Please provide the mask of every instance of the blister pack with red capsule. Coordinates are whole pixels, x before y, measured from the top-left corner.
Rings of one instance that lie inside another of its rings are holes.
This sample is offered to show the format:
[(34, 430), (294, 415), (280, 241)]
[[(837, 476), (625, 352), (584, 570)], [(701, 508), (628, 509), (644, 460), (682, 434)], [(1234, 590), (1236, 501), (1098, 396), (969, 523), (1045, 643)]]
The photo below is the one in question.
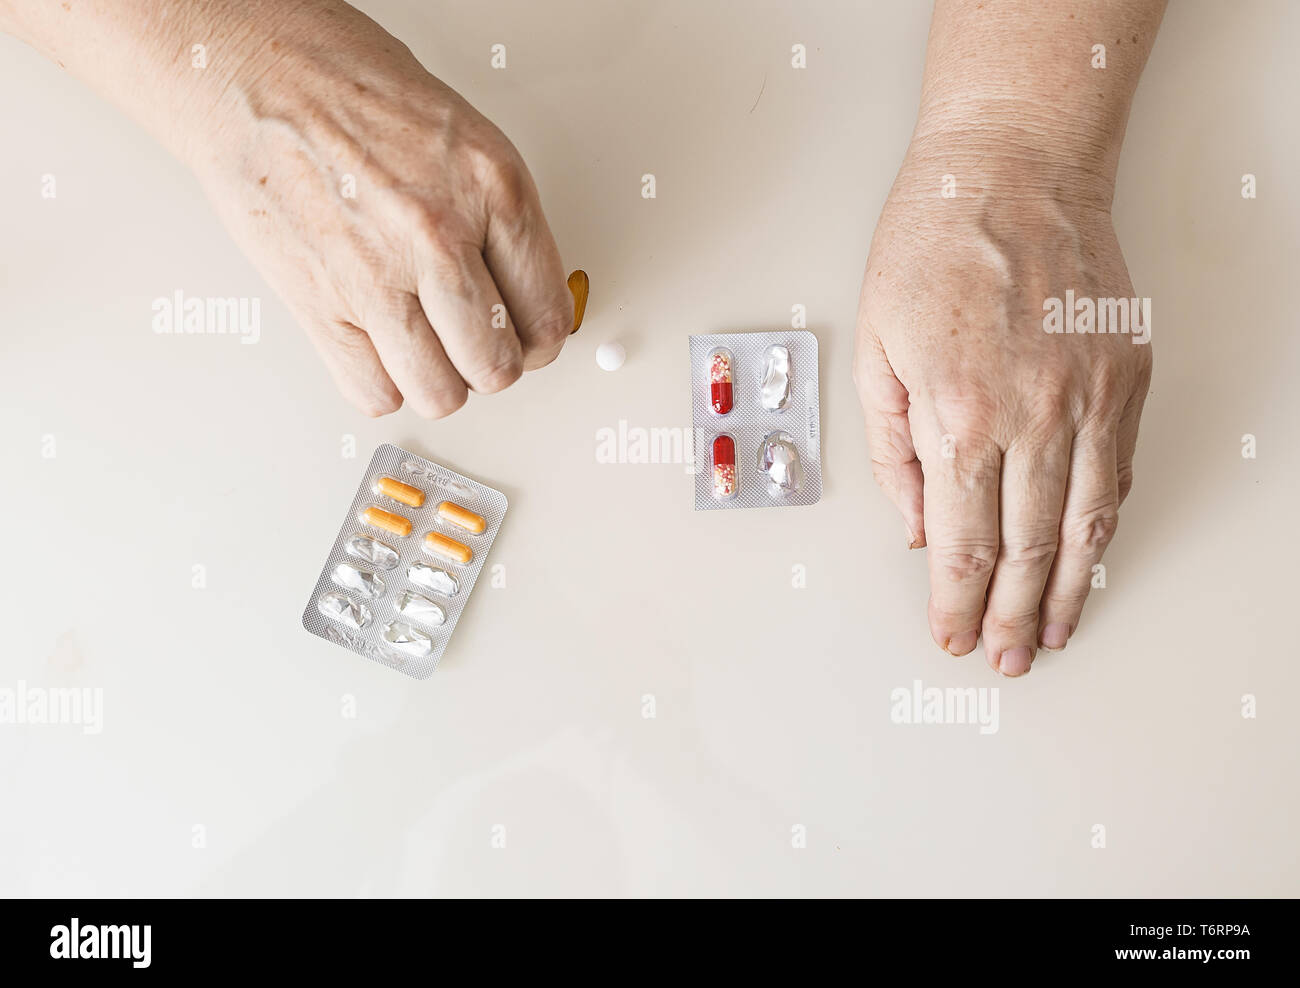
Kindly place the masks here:
[(690, 339), (696, 510), (806, 505), (819, 501), (821, 493), (821, 455), (819, 421), (818, 343), (815, 336), (807, 330), (772, 332), (692, 335)]

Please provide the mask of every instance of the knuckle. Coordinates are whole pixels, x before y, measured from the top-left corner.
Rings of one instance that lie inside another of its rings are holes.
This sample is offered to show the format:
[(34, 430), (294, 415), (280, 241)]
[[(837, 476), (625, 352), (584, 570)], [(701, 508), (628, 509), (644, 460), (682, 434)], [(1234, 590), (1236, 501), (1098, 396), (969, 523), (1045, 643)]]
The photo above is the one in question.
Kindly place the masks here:
[(1060, 614), (1077, 614), (1081, 611), (1089, 593), (1089, 587), (1085, 582), (1080, 589), (1055, 589), (1045, 593), (1042, 602), (1042, 611)]
[(1035, 569), (1049, 565), (1056, 554), (1059, 540), (1057, 534), (1036, 534), (1032, 533), (1004, 540), (998, 564), (1025, 569)]
[(929, 624), (937, 643), (946, 648), (946, 643), (939, 638), (949, 638), (955, 634), (980, 628), (983, 619), (984, 603), (982, 598), (972, 602), (972, 606), (964, 609), (952, 610), (941, 606), (932, 594), (928, 610)]
[(996, 430), (994, 424), (996, 413), (981, 403), (975, 403), (955, 414), (936, 409), (938, 413), (938, 432), (933, 451), (937, 454), (940, 465), (953, 474), (958, 482), (977, 483), (989, 469), (995, 467), (1000, 457), (1000, 452), (994, 437)]
[(1118, 498), (1121, 503), (1125, 500), (1131, 490), (1133, 482), (1133, 468), (1131, 463), (1120, 466), (1118, 473)]
[(1038, 611), (1032, 611), (1020, 614), (1000, 612), (990, 609), (984, 615), (982, 629), (985, 639), (994, 642), (1007, 642), (1029, 637), (1035, 637), (1038, 623)]
[(943, 476), (964, 494), (973, 494), (987, 487), (998, 484), (1000, 454), (996, 446), (990, 446), (982, 441), (972, 442), (957, 437), (951, 444), (950, 450), (941, 449), (939, 464)]
[(962, 367), (944, 367), (935, 372), (936, 378), (932, 383), (932, 406), (937, 417), (944, 422), (989, 423), (996, 418), (1000, 404), (999, 397), (986, 381)]
[(1119, 408), (1123, 406), (1124, 400), (1131, 389), (1132, 374), (1126, 368), (1111, 360), (1104, 360), (1092, 371), (1092, 394), (1094, 403), (1107, 408)]
[(463, 248), (448, 240), (432, 246), (429, 263), (428, 272), (438, 291), (457, 299), (465, 299), (472, 296), (475, 280), (470, 261)]
[(1099, 555), (1112, 540), (1118, 525), (1118, 504), (1107, 504), (1092, 510), (1078, 518), (1067, 521), (1062, 528), (1062, 540), (1067, 548), (1077, 553), (1090, 556)]
[(372, 418), (378, 418), (395, 412), (402, 407), (403, 401), (401, 395), (377, 394), (354, 397), (352, 404), (365, 415)]
[(1070, 421), (1074, 416), (1071, 398), (1071, 387), (1068, 382), (1051, 380), (1045, 389), (1039, 391), (1028, 397), (1026, 402), (1027, 424), (1027, 433), (1033, 437), (1047, 438), (1056, 435), (1064, 424)]
[(553, 306), (532, 320), (529, 325), (521, 328), (531, 347), (548, 349), (565, 341), (571, 332), (573, 319), (571, 298), (567, 309), (561, 306)]
[(447, 417), (465, 405), (469, 395), (465, 389), (455, 390), (448, 390), (440, 391), (424, 395), (417, 401), (412, 399), (412, 405), (419, 416), (424, 419), (435, 420)]
[(998, 548), (995, 544), (972, 542), (960, 545), (942, 547), (936, 550), (934, 564), (936, 572), (943, 575), (949, 582), (959, 583), (976, 581), (985, 582), (991, 574), (998, 557)]
[(1136, 348), (1139, 352), (1137, 356), (1137, 365), (1138, 371), (1137, 378), (1140, 390), (1144, 391), (1149, 387), (1152, 377), (1154, 361), (1152, 347), (1148, 344)]
[(963, 415), (955, 416), (944, 415), (940, 417), (940, 433), (952, 437), (957, 453), (957, 459), (961, 459), (972, 454), (981, 455), (997, 446), (992, 435), (997, 431), (993, 427), (996, 417), (995, 413), (983, 408), (975, 408)]
[(416, 327), (421, 328), (426, 319), (419, 298), (414, 294), (407, 292), (402, 292), (394, 295), (390, 295), (383, 307), (386, 314), (395, 321), (400, 323), (409, 330)]
[(409, 218), (415, 264), (421, 273), (426, 271), (441, 288), (463, 298), (473, 283), (472, 263), (481, 257), (478, 246), (481, 241), (481, 233), (475, 229), (473, 221), (466, 218), (456, 205), (444, 206), (420, 204), (410, 209)]
[(471, 375), (475, 390), (481, 393), (497, 393), (507, 388), (521, 377), (523, 371), (521, 354), (514, 352), (505, 358)]
[(533, 183), (521, 156), (510, 140), (494, 128), (484, 139), (474, 142), (468, 149), (468, 166), (475, 179), (498, 207), (508, 210), (517, 209), (529, 201)]
[(426, 252), (436, 253), (448, 251), (457, 240), (456, 232), (459, 227), (459, 221), (453, 209), (416, 201), (405, 203), (400, 209), (400, 220), (411, 233), (416, 243), (424, 248)]
[(897, 474), (900, 466), (915, 459), (915, 454), (903, 445), (902, 438), (893, 424), (883, 422), (869, 427), (867, 436), (870, 453), (872, 474), (876, 484), (886, 491), (894, 491), (898, 486)]

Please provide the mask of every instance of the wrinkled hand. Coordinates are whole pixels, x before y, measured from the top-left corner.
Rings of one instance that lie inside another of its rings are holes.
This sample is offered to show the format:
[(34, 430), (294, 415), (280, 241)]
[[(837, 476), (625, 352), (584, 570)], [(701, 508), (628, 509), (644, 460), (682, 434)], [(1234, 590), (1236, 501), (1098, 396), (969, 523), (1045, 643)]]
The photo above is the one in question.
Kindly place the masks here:
[(1151, 373), (1151, 348), (1128, 335), (1055, 335), (1044, 331), (1044, 301), (1072, 289), (1077, 297), (1130, 298), (1135, 294), (1111, 224), (1108, 195), (1094, 194), (1088, 179), (1061, 172), (1021, 174), (1019, 164), (976, 166), (997, 179), (941, 197), (941, 179), (960, 155), (934, 145), (910, 152), (880, 218), (864, 277), (853, 372), (865, 411), (875, 478), (903, 514), (911, 546), (927, 546), (930, 577), (929, 625), (934, 641), (955, 656), (973, 651), (982, 632), (988, 663), (1007, 676), (1027, 673), (1038, 647), (1063, 648), (1079, 621), (1097, 563), (1116, 530), (1119, 506), (1129, 491), (1139, 420)]
[(535, 186), (518, 152), (502, 133), (452, 90), (425, 71), (402, 43), (346, 4), (314, 3), (245, 40), (242, 66), (190, 141), (186, 153), (230, 231), (306, 329), (345, 397), (369, 415), (383, 415), (406, 403), (424, 417), (443, 417), (465, 404), (468, 389), (495, 393), (556, 357), (573, 324), (573, 301)]

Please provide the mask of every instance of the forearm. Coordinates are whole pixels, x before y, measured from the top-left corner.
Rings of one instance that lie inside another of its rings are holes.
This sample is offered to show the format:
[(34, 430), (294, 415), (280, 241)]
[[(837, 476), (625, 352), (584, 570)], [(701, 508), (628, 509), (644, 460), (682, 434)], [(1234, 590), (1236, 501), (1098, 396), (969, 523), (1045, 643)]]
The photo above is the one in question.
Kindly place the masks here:
[(1070, 183), (1060, 193), (1109, 207), (1124, 132), (1133, 95), (1163, 15), (1166, 0), (1091, 0), (1075, 3), (1035, 0), (937, 0), (931, 27), (920, 110), (912, 148), (922, 155), (932, 146), (951, 156), (955, 147), (962, 149), (949, 171), (990, 187), (1029, 182), (1048, 190)]
[(241, 0), (0, 0), (0, 30), (20, 38), (123, 109), (183, 160), (188, 160), (195, 144), (239, 76), (249, 74), (251, 61), (272, 56), (270, 41), (278, 23), (309, 3)]

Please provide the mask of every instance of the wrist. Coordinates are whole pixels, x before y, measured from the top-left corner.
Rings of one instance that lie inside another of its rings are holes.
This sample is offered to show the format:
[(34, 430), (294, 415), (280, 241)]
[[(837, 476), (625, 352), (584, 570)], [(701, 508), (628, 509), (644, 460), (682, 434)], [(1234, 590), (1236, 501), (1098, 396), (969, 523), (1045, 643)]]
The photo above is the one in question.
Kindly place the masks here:
[(901, 188), (904, 193), (934, 194), (945, 176), (950, 176), (956, 197), (977, 193), (1010, 200), (1049, 197), (1061, 202), (1110, 212), (1122, 135), (1097, 128), (1095, 120), (1083, 120), (1061, 109), (1023, 98), (991, 100), (964, 98), (922, 107), (899, 180), (924, 183), (920, 188)]

